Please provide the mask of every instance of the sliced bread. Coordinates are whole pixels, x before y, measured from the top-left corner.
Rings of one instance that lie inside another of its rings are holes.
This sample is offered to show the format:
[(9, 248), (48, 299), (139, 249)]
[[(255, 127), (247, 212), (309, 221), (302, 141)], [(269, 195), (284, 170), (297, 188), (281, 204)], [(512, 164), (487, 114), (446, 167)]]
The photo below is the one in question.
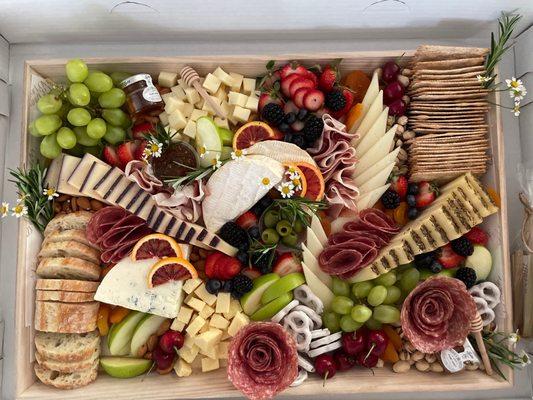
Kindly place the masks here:
[(74, 241), (81, 243), (99, 250), (99, 247), (93, 244), (87, 239), (86, 232), (84, 229), (68, 229), (70, 230), (58, 231), (54, 231), (44, 238), (43, 245), (49, 242), (53, 242)]
[(78, 303), (89, 302), (94, 301), (94, 292), (77, 292), (57, 291), (49, 290), (51, 291), (43, 290), (36, 290), (36, 300), (43, 301), (55, 301), (71, 303)]
[(99, 352), (100, 344), (100, 337), (97, 330), (92, 332), (77, 334), (67, 334), (43, 332), (35, 332), (35, 343), (37, 351), (41, 356), (49, 360), (60, 362), (77, 362), (88, 359), (96, 352)]
[(100, 282), (93, 282), (77, 280), (55, 279), (37, 279), (36, 285), (36, 289), (41, 290), (69, 291), (76, 292), (96, 292)]
[(65, 362), (53, 360), (50, 360), (44, 357), (38, 352), (35, 353), (36, 359), (39, 365), (51, 370), (65, 373), (69, 373), (84, 370), (89, 368), (93, 365), (96, 360), (97, 363), (99, 356), (99, 349), (95, 347), (95, 350), (90, 357), (84, 360), (78, 361)]
[(45, 332), (68, 333), (77, 333), (90, 332), (96, 329), (96, 324), (99, 302), (72, 303), (45, 301), (36, 301), (35, 312), (35, 321), (34, 325), (36, 330)]
[(34, 366), (35, 372), (39, 380), (46, 385), (52, 386), (59, 389), (73, 389), (85, 386), (94, 381), (97, 377), (98, 365), (98, 361), (96, 361), (87, 369), (69, 373), (64, 373), (51, 370), (37, 363)]
[(59, 278), (85, 280), (95, 281), (99, 280), (101, 269), (99, 265), (89, 261), (74, 257), (44, 257), (39, 263), (36, 270), (37, 275), (42, 278)]
[(52, 232), (57, 231), (61, 231), (75, 229), (85, 229), (89, 221), (93, 214), (87, 211), (77, 211), (72, 213), (62, 214), (55, 217), (49, 222), (44, 231), (44, 235), (47, 236)]
[(100, 264), (100, 252), (93, 248), (75, 241), (65, 241), (63, 242), (49, 242), (43, 245), (38, 255), (39, 258), (50, 257), (74, 257), (91, 262), (98, 265)]

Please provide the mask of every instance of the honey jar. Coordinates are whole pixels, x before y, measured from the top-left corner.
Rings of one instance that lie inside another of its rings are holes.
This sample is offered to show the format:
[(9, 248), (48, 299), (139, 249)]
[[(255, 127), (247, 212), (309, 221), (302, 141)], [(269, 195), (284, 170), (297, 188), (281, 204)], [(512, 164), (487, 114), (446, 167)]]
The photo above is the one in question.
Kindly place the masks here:
[(164, 107), (163, 101), (149, 74), (136, 74), (122, 81), (120, 85), (124, 91), (127, 99), (126, 103), (130, 114), (148, 113), (157, 109)]

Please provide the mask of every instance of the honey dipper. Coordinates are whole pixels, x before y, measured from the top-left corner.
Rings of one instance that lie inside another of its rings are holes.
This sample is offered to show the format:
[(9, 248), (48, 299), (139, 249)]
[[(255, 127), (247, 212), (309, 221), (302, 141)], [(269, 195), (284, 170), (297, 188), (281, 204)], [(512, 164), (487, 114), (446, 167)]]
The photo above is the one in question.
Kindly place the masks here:
[(476, 312), (476, 316), (471, 322), (471, 332), (474, 336), (477, 344), (478, 349), (480, 353), (483, 363), (486, 372), (489, 376), (493, 374), (492, 368), (482, 336), (483, 322), (479, 313), (480, 312)]
[(215, 112), (220, 118), (226, 119), (227, 117), (224, 111), (219, 104), (216, 103), (212, 98), (205, 90), (202, 86), (200, 82), (200, 76), (192, 67), (188, 66), (184, 66), (180, 72), (180, 76), (188, 86), (195, 88), (200, 95), (209, 105)]

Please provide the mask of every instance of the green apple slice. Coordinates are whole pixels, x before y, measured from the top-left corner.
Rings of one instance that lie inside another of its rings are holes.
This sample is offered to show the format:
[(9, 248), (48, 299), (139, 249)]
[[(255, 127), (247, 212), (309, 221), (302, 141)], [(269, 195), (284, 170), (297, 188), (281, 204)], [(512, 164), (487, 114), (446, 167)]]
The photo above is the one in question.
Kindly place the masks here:
[(473, 254), (467, 257), (465, 261), (465, 266), (471, 268), (475, 270), (477, 279), (476, 282), (482, 281), (487, 279), (491, 271), (492, 267), (492, 256), (489, 250), (481, 245), (474, 245), (474, 250)]
[(111, 376), (117, 378), (130, 378), (138, 376), (149, 370), (152, 365), (152, 360), (124, 357), (100, 357), (100, 363), (105, 372)]
[(111, 355), (125, 355), (129, 354), (130, 349), (129, 345), (133, 336), (133, 333), (136, 327), (146, 314), (138, 311), (132, 311), (118, 324), (113, 325), (108, 335), (108, 344)]
[(292, 291), (290, 291), (280, 296), (268, 303), (259, 308), (259, 309), (250, 316), (250, 319), (254, 321), (261, 321), (266, 320), (271, 318), (292, 301), (294, 297)]
[(196, 145), (198, 151), (201, 156), (200, 161), (200, 165), (203, 167), (207, 167), (212, 166), (217, 156), (221, 157), (222, 143), (218, 133), (218, 129), (211, 117), (201, 117), (197, 120)]
[(274, 273), (270, 273), (261, 276), (253, 280), (253, 285), (252, 290), (244, 295), (240, 300), (243, 310), (247, 315), (251, 315), (260, 308), (261, 304), (261, 298), (266, 289), (275, 282), (280, 279), (279, 275)]
[(234, 133), (230, 130), (225, 128), (217, 127), (218, 133), (223, 146), (232, 146)]
[(227, 160), (231, 159), (231, 153), (233, 152), (233, 148), (228, 146), (223, 146), (222, 148), (221, 155), (220, 159), (224, 161), (225, 160)]
[(156, 315), (148, 314), (143, 317), (134, 329), (130, 347), (130, 356), (136, 357), (139, 350), (141, 346), (145, 344), (148, 340), (150, 336), (156, 332), (166, 318)]
[(303, 274), (299, 272), (295, 272), (286, 275), (282, 277), (273, 284), (268, 287), (263, 294), (261, 298), (261, 303), (266, 304), (288, 292), (292, 292), (295, 288), (305, 283), (305, 278)]

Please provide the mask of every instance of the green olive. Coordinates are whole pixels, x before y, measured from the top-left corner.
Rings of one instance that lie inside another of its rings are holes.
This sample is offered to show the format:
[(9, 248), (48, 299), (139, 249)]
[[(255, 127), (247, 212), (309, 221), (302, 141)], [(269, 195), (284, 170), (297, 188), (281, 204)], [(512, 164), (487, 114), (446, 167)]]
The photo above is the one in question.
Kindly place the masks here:
[(264, 243), (267, 244), (274, 244), (278, 243), (279, 239), (280, 239), (278, 234), (275, 229), (270, 228), (266, 228), (262, 233), (261, 237)]
[(290, 247), (296, 247), (296, 246), (298, 242), (298, 237), (296, 233), (295, 232), (291, 232), (286, 236), (282, 237), (281, 242), (282, 240), (282, 243)]
[(279, 216), (279, 212), (276, 210), (270, 210), (265, 213), (263, 220), (264, 225), (268, 228), (274, 228), (278, 222), (280, 218)]
[(286, 236), (292, 232), (292, 227), (289, 221), (285, 220), (280, 220), (276, 225), (276, 230), (280, 236), (284, 237), (285, 236)]
[(297, 219), (294, 224), (293, 229), (296, 233), (300, 233), (304, 231), (305, 225), (298, 219)]

